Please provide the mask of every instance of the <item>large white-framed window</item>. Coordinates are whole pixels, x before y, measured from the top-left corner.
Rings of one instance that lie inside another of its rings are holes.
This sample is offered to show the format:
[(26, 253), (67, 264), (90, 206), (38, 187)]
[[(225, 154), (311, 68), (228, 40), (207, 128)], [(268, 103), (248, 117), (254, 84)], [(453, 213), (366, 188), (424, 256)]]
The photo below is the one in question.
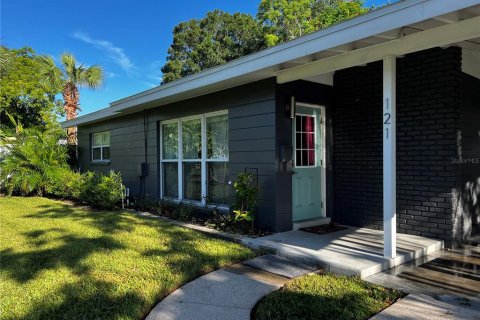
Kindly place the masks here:
[(229, 154), (228, 145), (228, 115), (227, 110), (164, 121), (160, 123), (161, 167), (161, 196), (165, 198), (197, 202), (203, 204), (228, 205), (229, 201), (229, 173), (228, 158)]
[(102, 132), (92, 133), (91, 140), (91, 146), (92, 162), (106, 162), (110, 161), (110, 131), (104, 131)]

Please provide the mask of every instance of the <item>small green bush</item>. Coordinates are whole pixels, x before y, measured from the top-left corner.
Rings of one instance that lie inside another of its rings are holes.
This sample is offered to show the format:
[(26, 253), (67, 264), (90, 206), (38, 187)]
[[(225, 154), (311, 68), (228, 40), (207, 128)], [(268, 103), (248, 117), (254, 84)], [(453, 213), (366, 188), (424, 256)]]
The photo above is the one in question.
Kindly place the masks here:
[(197, 212), (198, 208), (188, 204), (182, 203), (178, 203), (173, 201), (167, 200), (161, 200), (158, 204), (158, 210), (159, 214), (163, 215), (169, 218), (182, 221), (190, 221), (196, 217)]
[(235, 196), (235, 210), (233, 210), (234, 216), (234, 222), (239, 223), (246, 222), (251, 224), (251, 228), (253, 231), (254, 225), (255, 216), (257, 205), (257, 184), (255, 175), (251, 173), (241, 173), (237, 176), (237, 180), (234, 182)]
[(134, 208), (139, 211), (143, 211), (155, 214), (159, 214), (161, 205), (158, 199), (153, 198), (149, 195), (147, 195), (143, 197), (135, 197), (133, 203), (133, 208)]
[(84, 188), (84, 176), (78, 172), (73, 171), (67, 168), (56, 168), (55, 170), (51, 170), (47, 175), (48, 182), (46, 186), (46, 193), (51, 196), (63, 198), (74, 199), (78, 199), (81, 193)]
[(109, 175), (103, 175), (98, 173), (88, 172), (84, 174), (84, 182), (83, 189), (80, 193), (79, 200), (93, 207), (111, 209), (122, 200), (124, 189), (122, 182), (121, 174), (113, 171), (110, 171)]

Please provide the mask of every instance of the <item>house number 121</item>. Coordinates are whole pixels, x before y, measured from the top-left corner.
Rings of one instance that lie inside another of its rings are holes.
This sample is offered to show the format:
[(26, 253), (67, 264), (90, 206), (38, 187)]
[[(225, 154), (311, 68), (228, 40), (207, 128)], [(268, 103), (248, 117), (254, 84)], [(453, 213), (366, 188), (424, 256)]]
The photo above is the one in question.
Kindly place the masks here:
[(385, 128), (386, 139), (389, 139), (389, 130), (391, 126), (391, 114), (389, 111), (389, 99), (387, 98), (385, 102), (386, 111), (384, 114), (384, 125), (386, 125)]
[[(385, 118), (384, 123), (386, 125), (391, 125), (391, 114), (389, 113), (384, 113), (384, 120)], [(387, 127), (385, 129), (386, 137), (388, 140), (389, 136), (389, 127)]]

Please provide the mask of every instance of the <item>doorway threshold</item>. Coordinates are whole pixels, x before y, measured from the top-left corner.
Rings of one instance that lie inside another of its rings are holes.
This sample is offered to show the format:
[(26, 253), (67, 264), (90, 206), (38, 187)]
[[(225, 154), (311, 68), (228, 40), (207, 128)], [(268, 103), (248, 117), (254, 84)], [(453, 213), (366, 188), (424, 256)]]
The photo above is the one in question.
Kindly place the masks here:
[(307, 219), (294, 222), (293, 223), (293, 230), (298, 230), (302, 228), (310, 227), (315, 226), (328, 224), (332, 221), (330, 217), (319, 217), (317, 218)]

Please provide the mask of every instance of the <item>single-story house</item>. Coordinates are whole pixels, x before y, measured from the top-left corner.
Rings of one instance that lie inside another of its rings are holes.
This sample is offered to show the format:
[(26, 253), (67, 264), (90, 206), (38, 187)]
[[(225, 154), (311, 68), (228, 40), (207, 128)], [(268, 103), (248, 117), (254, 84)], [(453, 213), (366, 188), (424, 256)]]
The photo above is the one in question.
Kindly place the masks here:
[(479, 233), (480, 213), (480, 0), (404, 0), (333, 26), (185, 78), (112, 102), (109, 107), (63, 123), (64, 127), (77, 126), (80, 169), (107, 172), (112, 169), (121, 172), (130, 193), (189, 202), (200, 205), (230, 206), (232, 185), (238, 173), (249, 171), (258, 175), (259, 204), (256, 224), (275, 232), (287, 231), (307, 223), (331, 220), (342, 224), (384, 229), (384, 252), (386, 257), (395, 257), (397, 232), (443, 239), (448, 247), (458, 245), (465, 237)]

